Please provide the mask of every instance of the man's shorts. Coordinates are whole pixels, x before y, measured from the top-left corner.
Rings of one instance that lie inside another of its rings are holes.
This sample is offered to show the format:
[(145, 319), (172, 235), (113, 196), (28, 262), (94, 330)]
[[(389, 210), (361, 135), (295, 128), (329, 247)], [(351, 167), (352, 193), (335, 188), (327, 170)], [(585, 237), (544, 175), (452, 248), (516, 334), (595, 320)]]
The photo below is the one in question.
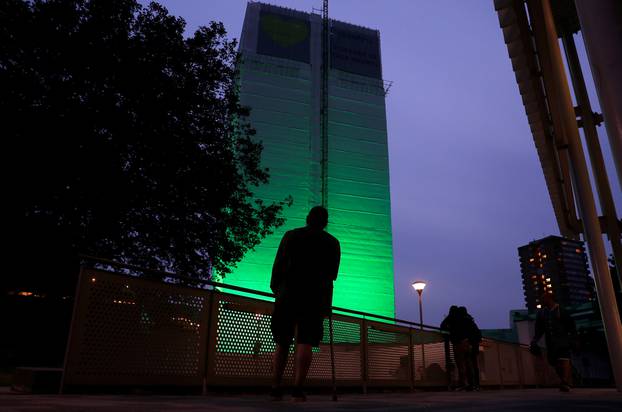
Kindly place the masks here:
[(281, 346), (289, 346), (295, 337), (298, 344), (307, 344), (318, 347), (323, 335), (323, 327), (324, 317), (320, 312), (276, 302), (271, 321), (271, 329), (274, 341)]

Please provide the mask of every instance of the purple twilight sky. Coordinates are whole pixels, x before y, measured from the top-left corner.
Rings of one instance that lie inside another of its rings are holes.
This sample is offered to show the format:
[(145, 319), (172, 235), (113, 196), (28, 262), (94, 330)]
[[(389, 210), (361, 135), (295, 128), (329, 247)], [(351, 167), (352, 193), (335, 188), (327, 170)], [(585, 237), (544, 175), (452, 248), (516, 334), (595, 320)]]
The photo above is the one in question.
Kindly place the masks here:
[[(509, 309), (524, 308), (517, 247), (537, 238), (559, 233), (492, 0), (331, 0), (329, 12), (332, 18), (380, 30), (384, 79), (395, 82), (386, 100), (390, 162), (396, 308), (397, 318), (418, 320), (417, 298), (409, 283), (421, 278), (429, 282), (424, 294), (424, 323), (438, 325), (451, 304), (465, 305), (483, 328), (508, 327)], [(246, 0), (159, 0), (171, 13), (187, 20), (187, 34), (212, 20), (223, 21), (230, 38), (239, 38), (246, 6)], [(618, 211), (622, 205), (622, 195), (614, 172), (605, 130), (600, 126), (599, 131)], [(323, 3), (319, 0), (270, 0), (269, 3), (309, 12)], [(586, 59), (582, 40), (578, 36), (577, 43), (594, 110), (600, 111)]]

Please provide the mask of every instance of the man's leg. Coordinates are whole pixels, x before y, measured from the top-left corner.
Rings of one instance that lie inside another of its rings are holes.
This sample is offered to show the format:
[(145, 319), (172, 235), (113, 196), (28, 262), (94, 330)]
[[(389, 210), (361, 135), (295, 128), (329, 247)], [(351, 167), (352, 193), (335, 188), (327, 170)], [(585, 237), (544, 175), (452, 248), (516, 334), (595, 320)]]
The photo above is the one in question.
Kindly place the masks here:
[(275, 400), (279, 400), (282, 396), (281, 387), (282, 379), (287, 362), (290, 346), (294, 336), (295, 322), (291, 315), (292, 311), (287, 307), (283, 306), (280, 302), (276, 302), (275, 307), (271, 321), (271, 330), (276, 346), (272, 363), (272, 374), (273, 372), (271, 397)]
[(569, 391), (572, 379), (572, 372), (570, 360), (571, 359), (561, 358), (557, 360), (556, 370), (557, 368), (557, 373), (561, 381), (560, 390), (565, 391)]
[(307, 374), (311, 364), (312, 358), (312, 345), (308, 344), (297, 344), (296, 348), (295, 361), (295, 387), (302, 388), (306, 379)]
[(466, 354), (465, 352), (463, 342), (454, 345), (454, 354), (459, 377), (459, 381), (457, 389), (463, 389), (465, 385), (466, 377), (466, 371), (465, 358)]
[(272, 388), (275, 389), (280, 387), (281, 385), (283, 375), (287, 362), (288, 355), (289, 351), (289, 346), (277, 344), (276, 347), (273, 359), (273, 375)]
[(472, 360), (472, 348), (470, 344), (468, 344), (466, 349), (465, 360), (465, 366), (467, 381), (467, 390), (472, 390), (474, 387), (474, 370)]
[(476, 347), (475, 345), (471, 354), (473, 367), (474, 389), (479, 391), (480, 383), (480, 375), (478, 359), (479, 351), (479, 347), (478, 343)]

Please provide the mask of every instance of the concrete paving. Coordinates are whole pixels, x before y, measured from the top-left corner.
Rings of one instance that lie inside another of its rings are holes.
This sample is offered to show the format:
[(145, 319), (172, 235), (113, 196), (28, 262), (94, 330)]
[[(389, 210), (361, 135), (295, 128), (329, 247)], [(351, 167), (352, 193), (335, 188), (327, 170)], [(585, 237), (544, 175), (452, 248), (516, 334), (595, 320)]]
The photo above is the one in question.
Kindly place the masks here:
[(338, 402), (332, 402), (329, 395), (310, 395), (306, 403), (294, 403), (288, 398), (280, 402), (269, 401), (267, 396), (253, 395), (166, 396), (156, 395), (22, 395), (7, 393), (0, 393), (0, 411), (6, 412), (89, 411), (99, 412), (108, 411), (148, 411), (152, 412), (163, 411), (224, 411), (228, 412), (257, 411), (281, 411), (298, 410), (303, 412), (320, 411), (372, 411), (376, 412), (393, 411), (527, 411), (531, 412), (546, 411), (564, 412), (585, 411), (622, 411), (622, 395), (612, 389), (576, 389), (569, 393), (561, 393), (554, 389), (517, 389), (513, 390), (492, 390), (475, 393), (451, 392), (383, 393), (363, 395), (359, 394), (341, 394)]

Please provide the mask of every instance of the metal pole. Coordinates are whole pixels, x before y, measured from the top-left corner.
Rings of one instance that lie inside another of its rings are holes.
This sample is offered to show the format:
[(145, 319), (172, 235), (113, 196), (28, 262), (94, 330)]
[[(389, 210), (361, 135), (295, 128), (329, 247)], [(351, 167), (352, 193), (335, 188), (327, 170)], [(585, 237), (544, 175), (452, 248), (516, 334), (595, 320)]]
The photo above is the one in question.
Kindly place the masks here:
[[(606, 230), (612, 249), (616, 267), (622, 267), (622, 250), (621, 235), (614, 202), (604, 161), (593, 114), (572, 33), (564, 33), (562, 39), (575, 95), (580, 111), (584, 133), (597, 190), (599, 200), (606, 224)], [(620, 283), (619, 275), (616, 280)]]
[(363, 393), (367, 395), (367, 388), (368, 366), (368, 333), (367, 322), (364, 316), (361, 325), (361, 371), (362, 385)]
[(555, 132), (558, 138), (567, 139), (568, 153), (579, 212), (582, 219), (584, 234), (589, 250), (608, 347), (612, 369), (618, 390), (622, 392), (622, 327), (618, 314), (614, 291), (597, 213), (582, 145), (580, 139), (570, 93), (566, 79), (565, 69), (562, 59), (552, 12), (549, 0), (528, 0), (531, 22), (551, 110)]
[(581, 29), (589, 60), (592, 74), (603, 113), (613, 159), (615, 164), (620, 188), (622, 189), (622, 74), (622, 21), (622, 2), (618, 0), (575, 0), (577, 14), (580, 21)]
[(425, 346), (424, 341), (423, 326), (423, 322), (422, 299), (422, 290), (418, 290), (419, 311), (420, 313), (420, 321), (421, 339), (422, 339), (421, 343), (422, 363), (422, 380), (425, 379)]
[(208, 291), (207, 313), (206, 315), (207, 319), (201, 319), (202, 324), (206, 324), (205, 345), (204, 371), (203, 382), (202, 394), (207, 396), (207, 388), (208, 382), (210, 375), (210, 370), (209, 370), (211, 362), (210, 353), (210, 348), (211, 346), (210, 339), (216, 339), (215, 333), (212, 337), (212, 317), (214, 301), (216, 293), (215, 289), (210, 290), (212, 291)]
[(71, 347), (74, 330), (77, 321), (79, 306), (79, 299), (83, 298), (80, 292), (82, 288), (83, 278), (87, 276), (87, 268), (83, 265), (82, 265), (77, 279), (72, 312), (72, 316), (67, 340), (64, 359), (63, 360), (63, 367), (59, 387), (58, 394), (62, 395), (64, 390), (66, 374), (69, 363), (69, 358), (71, 354), (72, 347)]
[(408, 350), (409, 372), (409, 377), (410, 381), (411, 391), (414, 391), (415, 383), (415, 362), (413, 350), (413, 334), (412, 329), (409, 325), (408, 330), (409, 337)]
[(333, 317), (332, 312), (329, 316), (329, 331), (330, 345), (331, 367), (332, 389), (332, 400), (337, 402), (336, 375), (335, 367), (334, 348), (333, 322)]

